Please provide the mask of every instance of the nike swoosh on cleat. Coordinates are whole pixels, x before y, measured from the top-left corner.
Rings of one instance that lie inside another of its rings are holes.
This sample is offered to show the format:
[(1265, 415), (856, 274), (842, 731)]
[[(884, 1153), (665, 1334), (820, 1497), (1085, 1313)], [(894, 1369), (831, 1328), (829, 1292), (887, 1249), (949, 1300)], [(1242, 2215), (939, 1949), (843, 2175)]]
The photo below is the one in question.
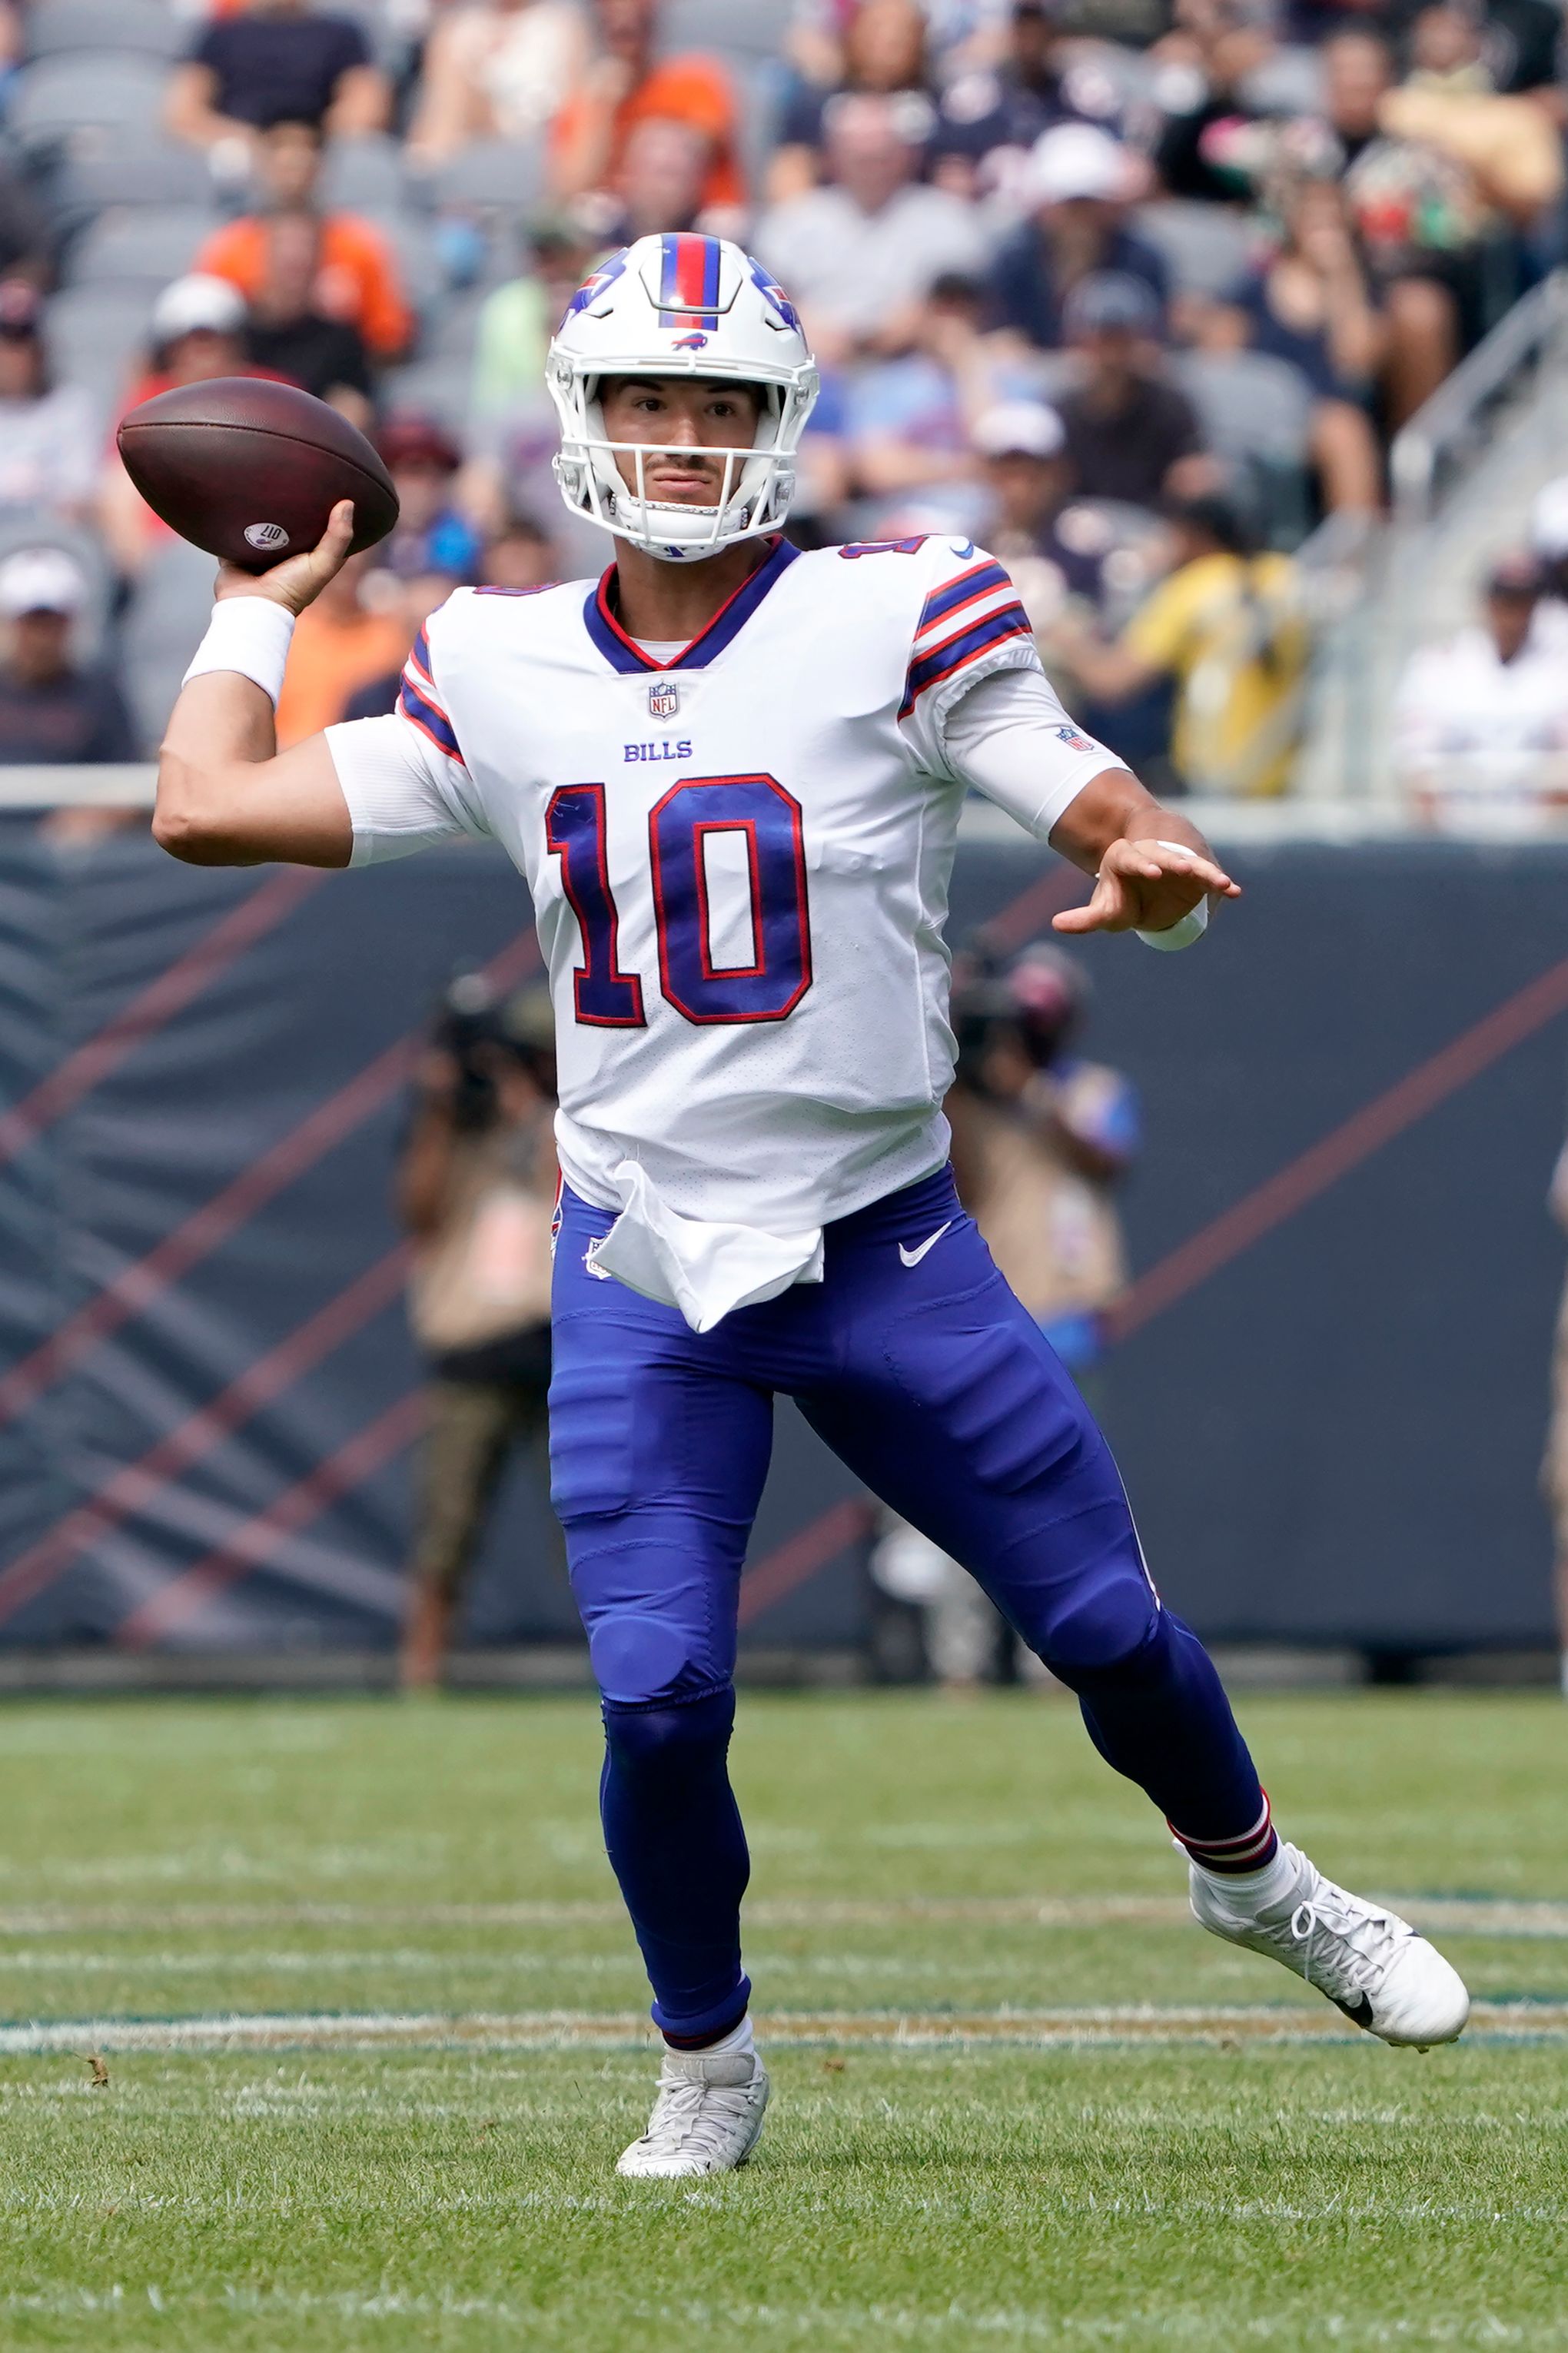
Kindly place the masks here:
[(954, 1221), (949, 1220), (912, 1250), (909, 1250), (901, 1242), (898, 1246), (900, 1259), (905, 1268), (911, 1268), (918, 1264), (951, 1228)]
[(1364, 1991), (1359, 1995), (1355, 2003), (1341, 2000), (1336, 2003), (1346, 2017), (1360, 2027), (1370, 2031), (1374, 2031), (1373, 2007), (1368, 1995)]

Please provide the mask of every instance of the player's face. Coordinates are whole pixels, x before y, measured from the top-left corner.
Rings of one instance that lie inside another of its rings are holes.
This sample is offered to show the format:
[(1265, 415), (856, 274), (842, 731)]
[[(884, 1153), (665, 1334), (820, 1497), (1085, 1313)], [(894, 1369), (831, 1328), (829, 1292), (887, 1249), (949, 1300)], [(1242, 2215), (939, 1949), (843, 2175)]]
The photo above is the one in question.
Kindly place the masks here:
[[(758, 394), (749, 385), (681, 379), (647, 380), (627, 377), (606, 380), (600, 400), (607, 439), (643, 447), (641, 495), (656, 502), (710, 507), (721, 502), (724, 493), (725, 459), (712, 452), (752, 448), (761, 411)], [(615, 464), (630, 490), (638, 491), (637, 459), (632, 448), (616, 451)]]

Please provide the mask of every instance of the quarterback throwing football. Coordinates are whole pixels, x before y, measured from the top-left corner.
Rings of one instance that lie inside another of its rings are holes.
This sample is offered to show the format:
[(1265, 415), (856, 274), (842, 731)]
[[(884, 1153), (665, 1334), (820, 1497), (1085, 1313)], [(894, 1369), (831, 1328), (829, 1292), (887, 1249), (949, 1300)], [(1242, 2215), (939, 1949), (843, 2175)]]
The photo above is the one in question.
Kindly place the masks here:
[(556, 1007), (564, 1186), (554, 1282), (553, 1489), (604, 1707), (604, 1836), (646, 1964), (666, 2051), (649, 2128), (618, 2160), (631, 2176), (701, 2175), (739, 2165), (759, 2136), (769, 2084), (752, 2040), (739, 1924), (749, 1856), (728, 1774), (739, 1580), (781, 1390), (865, 1483), (971, 1570), (1035, 1651), (1078, 1695), (1091, 1741), (1157, 1805), (1189, 1859), (1193, 1909), (1205, 1927), (1283, 1962), (1385, 2042), (1426, 2046), (1460, 2033), (1468, 1999), (1454, 1969), (1403, 1920), (1335, 1885), (1282, 1840), (1213, 1665), (1151, 1584), (1114, 1461), (1070, 1379), (998, 1273), (952, 1190), (942, 1104), (953, 1071), (942, 925), (961, 804), (976, 788), (1096, 880), (1088, 905), (1056, 919), (1061, 932), (1132, 931), (1162, 949), (1196, 938), (1213, 902), (1238, 894), (1196, 830), (1071, 724), (1045, 678), (1010, 579), (983, 550), (942, 537), (797, 552), (780, 535), (817, 375), (788, 298), (737, 246), (680, 234), (645, 238), (602, 264), (574, 299), (547, 363), (563, 438), (556, 471), (567, 506), (616, 535), (605, 577), (525, 593), (460, 590), (433, 617), (408, 663), (396, 715), (343, 724), (276, 756), (272, 716), (293, 619), (343, 561), (353, 510), (340, 505), (319, 548), (257, 578), (228, 571), (163, 744), (155, 830), (168, 850), (195, 862), (359, 866), (465, 833), (500, 839), (528, 881)]

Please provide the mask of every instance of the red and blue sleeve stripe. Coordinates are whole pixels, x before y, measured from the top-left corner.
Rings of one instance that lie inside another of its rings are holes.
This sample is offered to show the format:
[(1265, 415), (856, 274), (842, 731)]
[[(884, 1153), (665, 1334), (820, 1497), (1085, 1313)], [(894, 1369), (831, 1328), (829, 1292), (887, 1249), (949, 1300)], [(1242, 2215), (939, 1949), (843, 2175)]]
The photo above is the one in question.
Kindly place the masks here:
[(717, 305), (720, 292), (721, 249), (717, 239), (691, 233), (674, 233), (662, 236), (660, 303), (659, 323), (664, 326), (689, 326), (716, 332), (718, 325)]
[(992, 559), (972, 567), (926, 597), (916, 633), (917, 641), (938, 620), (946, 618), (982, 597), (1012, 586), (1010, 577), (1001, 564)]
[(910, 663), (900, 718), (907, 717), (921, 696), (1006, 640), (1031, 638), (1033, 633), (1023, 606), (1014, 598), (952, 635)]
[(430, 670), (426, 632), (422, 628), (403, 672), (397, 708), (401, 715), (416, 727), (447, 756), (461, 762), (462, 754), (457, 735), (437, 697)]

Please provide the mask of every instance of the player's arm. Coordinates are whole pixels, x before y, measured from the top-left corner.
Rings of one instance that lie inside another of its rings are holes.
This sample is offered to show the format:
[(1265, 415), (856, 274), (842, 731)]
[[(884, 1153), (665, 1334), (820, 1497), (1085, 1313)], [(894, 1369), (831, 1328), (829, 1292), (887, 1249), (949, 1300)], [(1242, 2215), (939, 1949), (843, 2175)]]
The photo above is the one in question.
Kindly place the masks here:
[(1070, 721), (1034, 657), (1018, 661), (1016, 639), (1004, 640), (996, 650), (1013, 649), (1015, 666), (985, 673), (941, 715), (941, 748), (949, 772), (1005, 809), (1016, 821), (1097, 881), (1088, 904), (1056, 917), (1055, 927), (1066, 933), (1136, 930), (1160, 946), (1185, 946), (1202, 925), (1184, 922), (1211, 897), (1239, 897), (1238, 887), (1214, 859), (1204, 836), (1184, 817), (1156, 801), (1110, 750), (1081, 733)]
[[(271, 860), (331, 869), (348, 867), (353, 851), (353, 822), (324, 734), (318, 734), (280, 754), (276, 750), (273, 700), (264, 687), (238, 670), (215, 669), (187, 679), (176, 702), (161, 748), (153, 833), (163, 848), (185, 862), (203, 865), (246, 865)], [(255, 577), (226, 565), (219, 569), (216, 595), (219, 607), (231, 598), (260, 599), (297, 617), (337, 572), (347, 556), (353, 530), (352, 502), (336, 507), (317, 548)], [(288, 625), (280, 622), (277, 633), (286, 647)], [(265, 635), (270, 617), (256, 615)]]
[(1218, 863), (1200, 830), (1177, 811), (1160, 804), (1125, 767), (1103, 768), (1078, 790), (1047, 834), (1051, 846), (1097, 881), (1087, 904), (1056, 915), (1053, 927), (1064, 933), (1137, 930), (1159, 934), (1172, 930), (1208, 898), (1239, 898), (1241, 890)]

